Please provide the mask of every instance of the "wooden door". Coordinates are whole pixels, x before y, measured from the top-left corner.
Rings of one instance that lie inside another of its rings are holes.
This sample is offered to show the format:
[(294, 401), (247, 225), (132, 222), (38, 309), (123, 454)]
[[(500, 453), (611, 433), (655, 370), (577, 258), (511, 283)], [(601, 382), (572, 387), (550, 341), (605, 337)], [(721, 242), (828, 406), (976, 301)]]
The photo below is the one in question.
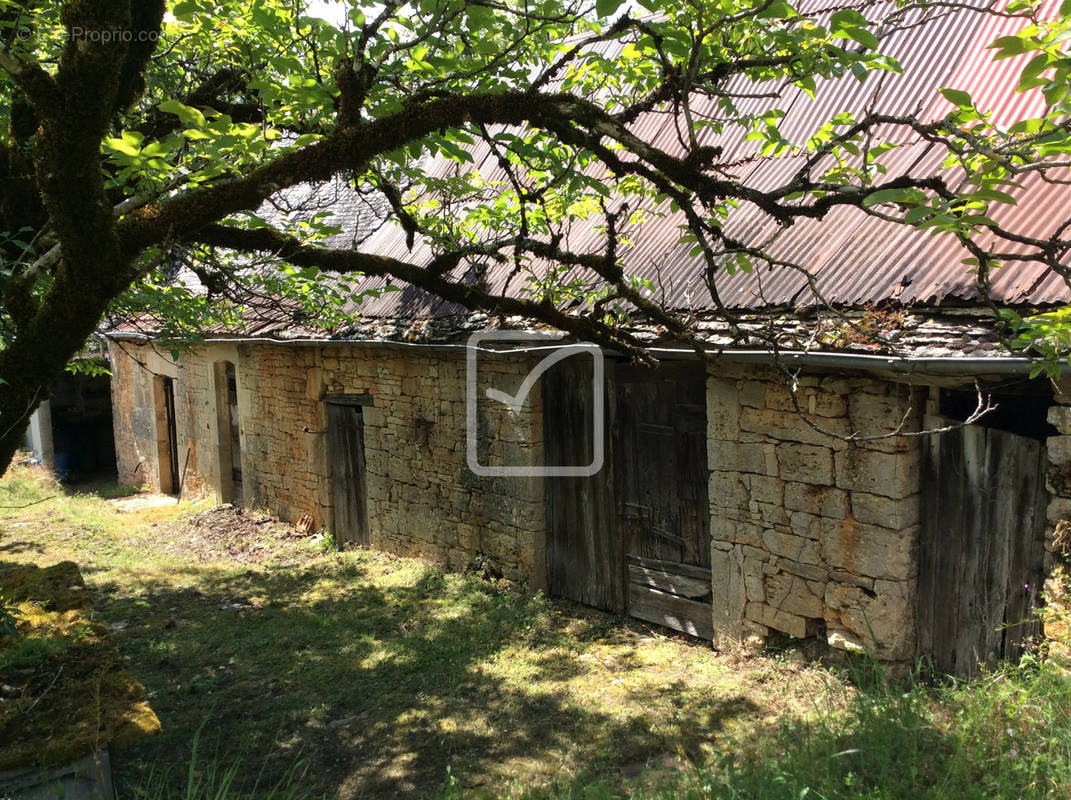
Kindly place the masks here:
[(229, 445), (229, 452), (230, 476), (232, 488), (230, 494), (233, 504), (237, 506), (243, 505), (243, 483), (240, 423), (238, 404), (236, 372), (234, 365), (228, 362), (225, 368), (228, 431), (226, 435)]
[[(968, 676), (977, 673), (979, 663), (1020, 656), (1024, 639), (1039, 634), (1039, 625), (1031, 619), (1031, 608), (1037, 604), (1043, 578), (1046, 458), (1042, 442), (1003, 431), (973, 425), (927, 438), (923, 448), (922, 509), (918, 603), (918, 654), (929, 659), (937, 672)], [(935, 427), (948, 421), (928, 418), (927, 427)]]
[(369, 545), (366, 474), (363, 438), (364, 434), (362, 406), (330, 398), (326, 403), (328, 452), (331, 466), (334, 507), (334, 536), (339, 545)]
[(614, 488), (617, 527), (624, 550), (628, 581), (628, 607), (630, 615), (705, 638), (713, 638), (706, 431), (706, 382), (703, 364), (670, 362), (654, 370), (622, 365), (616, 372), (616, 410), (613, 439), (615, 457)]
[[(550, 594), (597, 608), (620, 613), (625, 609), (623, 553), (617, 534), (613, 509), (613, 488), (614, 456), (606, 430), (613, 413), (612, 392), (606, 391), (607, 406), (604, 410), (604, 442), (607, 449), (601, 471), (590, 477), (545, 477), (547, 524), (547, 574)], [(595, 413), (591, 366), (587, 359), (567, 359), (549, 370), (542, 379), (544, 414), (545, 461), (546, 465), (573, 466), (593, 463)]]

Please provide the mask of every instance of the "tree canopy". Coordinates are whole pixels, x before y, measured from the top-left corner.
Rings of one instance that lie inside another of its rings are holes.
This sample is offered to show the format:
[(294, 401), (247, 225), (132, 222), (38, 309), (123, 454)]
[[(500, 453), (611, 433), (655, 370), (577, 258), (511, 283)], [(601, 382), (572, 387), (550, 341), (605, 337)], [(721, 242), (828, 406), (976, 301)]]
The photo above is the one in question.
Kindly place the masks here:
[[(781, 231), (844, 207), (956, 238), (967, 248), (982, 297), (992, 270), (1029, 261), (1065, 278), (1071, 216), (1041, 232), (1004, 225), (999, 211), (1028, 180), (1049, 184), (1065, 180), (1069, 153), (1071, 3), (893, 1), (683, 0), (354, 0), (310, 6), (302, 0), (0, 0), (0, 109), (9, 122), (0, 139), (0, 302), (0, 463), (9, 463), (28, 416), (107, 314), (147, 313), (194, 328), (241, 322), (244, 297), (271, 297), (322, 321), (358, 292), (358, 276), (385, 276), (469, 307), (532, 318), (577, 336), (640, 353), (643, 345), (622, 323), (636, 314), (683, 341), (691, 336), (689, 316), (661, 301), (656, 285), (624, 268), (622, 252), (650, 217), (671, 215), (706, 281), (711, 309), (732, 326), (734, 313), (718, 296), (715, 275), (771, 262), (757, 242), (735, 238), (724, 222), (741, 203), (755, 206)], [(882, 47), (895, 33), (932, 24), (951, 13), (990, 14), (1023, 22), (993, 44), (993, 56), (1023, 58), (1017, 89), (1042, 96), (1039, 113), (1007, 126), (955, 86), (942, 88), (948, 110), (939, 119), (867, 108), (838, 108), (820, 125), (793, 141), (779, 128), (785, 91), (819, 96), (832, 82), (900, 72), (900, 63)], [(355, 236), (341, 246), (328, 213), (269, 213), (272, 198), (330, 181), (341, 181), (404, 231), (413, 259), (372, 252)], [(780, 157), (792, 164), (776, 181), (748, 182), (749, 171), (723, 159), (722, 137), (754, 141), (754, 158)], [(489, 262), (510, 265), (528, 281), (526, 291), (506, 293), (458, 277), (460, 269)], [(1065, 328), (1059, 311), (1033, 322), (1000, 308), (1025, 341), (1045, 343), (1057, 357)], [(889, 168), (899, 148), (920, 139), (943, 148), (945, 162), (927, 175)], [(469, 168), (475, 151), (492, 158), (494, 177)], [(198, 277), (198, 292), (174, 277), (179, 265)], [(598, 235), (575, 241), (568, 233), (580, 221)]]

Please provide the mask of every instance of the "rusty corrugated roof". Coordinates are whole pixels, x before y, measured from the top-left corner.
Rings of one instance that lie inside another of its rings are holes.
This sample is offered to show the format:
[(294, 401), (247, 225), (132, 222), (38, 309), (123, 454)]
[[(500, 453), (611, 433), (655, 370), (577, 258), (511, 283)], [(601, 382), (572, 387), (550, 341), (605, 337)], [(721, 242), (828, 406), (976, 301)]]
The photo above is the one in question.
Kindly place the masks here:
[[(737, 309), (818, 305), (822, 301), (848, 306), (895, 302), (932, 305), (978, 302), (975, 277), (962, 262), (969, 253), (951, 237), (936, 237), (905, 226), (888, 223), (850, 207), (837, 207), (820, 220), (803, 220), (783, 231), (760, 210), (745, 203), (731, 215), (725, 230), (750, 245), (780, 234), (768, 250), (778, 259), (798, 264), (816, 279), (814, 292), (805, 275), (789, 267), (762, 268), (750, 274), (721, 272), (716, 280), (720, 297)], [(883, 41), (883, 48), (903, 64), (904, 74), (870, 73), (863, 82), (851, 76), (821, 83), (813, 100), (794, 87), (781, 88), (776, 106), (787, 112), (780, 126), (787, 139), (801, 141), (840, 110), (861, 114), (868, 109), (930, 121), (947, 113), (949, 106), (936, 90), (945, 86), (968, 90), (981, 108), (992, 109), (1002, 124), (1040, 113), (1043, 102), (1037, 92), (1018, 93), (1014, 89), (1020, 64), (1015, 58), (994, 62), (987, 43), (1024, 25), (1021, 20), (959, 9), (948, 13), (931, 23), (894, 32)], [(628, 272), (652, 279), (669, 306), (700, 310), (711, 306), (700, 263), (678, 239), (682, 216), (667, 213), (627, 232), (634, 245), (620, 250)], [(744, 130), (730, 124), (720, 137), (706, 137), (703, 142), (723, 146), (723, 163), (742, 163), (736, 177), (754, 188), (767, 189), (784, 183), (798, 167), (799, 158), (755, 158), (757, 144), (744, 138)], [(993, 299), (1009, 303), (1053, 304), (1071, 301), (1068, 287), (1037, 264), (1019, 263), (991, 275)], [(1068, 188), (1031, 179), (1019, 195), (1019, 206), (1000, 208), (1001, 221), (1027, 233), (1042, 233), (1066, 217)], [(351, 307), (359, 316), (413, 318), (456, 314), (462, 310), (409, 287)], [(899, 135), (905, 146), (892, 152), (886, 162), (890, 174), (932, 174), (942, 171), (942, 157), (933, 146)], [(365, 242), (364, 249), (414, 263), (424, 263), (433, 256), (429, 247), (419, 241), (410, 253), (402, 229), (390, 221)], [(633, 124), (636, 134), (672, 152), (681, 152), (673, 118), (667, 113), (650, 113)], [(577, 223), (571, 228), (567, 247), (578, 251), (595, 250), (606, 242), (596, 223)], [(503, 180), (503, 172), (485, 145), (474, 145), (475, 167), (487, 181)], [(504, 289), (514, 265), (492, 265), (479, 277), (493, 290)], [(736, 103), (744, 114), (772, 108), (769, 97), (747, 97)], [(458, 167), (451, 161), (431, 159), (428, 173), (442, 177)], [(756, 93), (741, 77), (728, 89)], [(523, 291), (523, 282), (514, 277), (508, 291), (515, 295)], [(382, 287), (382, 279), (368, 279), (367, 288)], [(474, 280), (461, 268), (454, 279)]]

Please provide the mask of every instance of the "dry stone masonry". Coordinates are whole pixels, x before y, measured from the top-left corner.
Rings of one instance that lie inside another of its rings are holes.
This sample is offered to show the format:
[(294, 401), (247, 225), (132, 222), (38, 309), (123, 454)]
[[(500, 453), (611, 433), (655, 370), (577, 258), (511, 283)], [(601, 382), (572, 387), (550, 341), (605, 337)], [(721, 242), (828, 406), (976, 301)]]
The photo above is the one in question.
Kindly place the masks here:
[(797, 392), (800, 414), (783, 379), (771, 370), (720, 367), (708, 380), (708, 411), (712, 560), (715, 628), (720, 639), (764, 641), (772, 630), (802, 638), (822, 633), (831, 646), (851, 650), (868, 649), (889, 662), (914, 657), (913, 610), (917, 572), (920, 450), (917, 439), (892, 438), (852, 443), (832, 437), (890, 432), (903, 422), (903, 430), (919, 430), (922, 405), (906, 386), (868, 379), (801, 377)]

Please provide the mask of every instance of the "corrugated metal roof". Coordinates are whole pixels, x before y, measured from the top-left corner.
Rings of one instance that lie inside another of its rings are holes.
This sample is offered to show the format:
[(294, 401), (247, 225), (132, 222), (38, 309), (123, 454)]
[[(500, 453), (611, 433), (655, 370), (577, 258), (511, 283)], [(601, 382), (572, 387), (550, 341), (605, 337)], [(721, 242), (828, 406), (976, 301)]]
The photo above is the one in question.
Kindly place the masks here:
[[(728, 306), (742, 310), (827, 303), (856, 307), (888, 301), (932, 305), (978, 302), (975, 277), (962, 262), (969, 253), (951, 237), (935, 237), (910, 227), (888, 223), (850, 207), (836, 207), (820, 220), (804, 218), (785, 230), (757, 207), (743, 203), (730, 217), (725, 231), (749, 245), (774, 240), (767, 250), (779, 260), (801, 266), (808, 275), (785, 265), (738, 273), (718, 272), (716, 283), (720, 297)], [(980, 107), (993, 109), (1002, 124), (1041, 112), (1039, 93), (1013, 91), (1022, 62), (1014, 58), (994, 62), (986, 46), (995, 38), (1018, 30), (1023, 21), (957, 8), (920, 27), (911, 24), (922, 11), (908, 11), (902, 29), (888, 34), (881, 46), (904, 66), (904, 74), (870, 73), (863, 82), (851, 76), (820, 82), (814, 100), (793, 86), (759, 88), (777, 93), (777, 98), (746, 96), (736, 102), (741, 114), (759, 113), (775, 106), (786, 112), (779, 126), (786, 138), (800, 143), (838, 112), (848, 110), (860, 115), (870, 110), (934, 121), (951, 109), (936, 90), (949, 86), (969, 91)], [(653, 280), (662, 301), (672, 307), (699, 310), (711, 307), (702, 264), (679, 239), (683, 216), (658, 209), (663, 214), (625, 232), (633, 246), (620, 248), (627, 272)], [(719, 137), (704, 131), (704, 143), (722, 146), (722, 163), (739, 163), (734, 176), (750, 187), (767, 190), (787, 182), (803, 161), (798, 157), (758, 158), (757, 146), (738, 125), (727, 125)], [(1031, 178), (1018, 194), (1019, 205), (1000, 209), (1001, 220), (1013, 229), (1040, 234), (1066, 216), (1068, 189)], [(1020, 263), (992, 274), (992, 297), (1005, 303), (1068, 303), (1071, 293), (1061, 279), (1044, 273), (1040, 264)], [(409, 286), (348, 307), (355, 316), (409, 319), (456, 315), (465, 310)], [(889, 174), (932, 175), (942, 171), (942, 156), (935, 147), (898, 130), (892, 136), (903, 145), (884, 160)], [(427, 243), (418, 240), (410, 252), (403, 229), (390, 219), (361, 244), (362, 250), (413, 263), (427, 263), (434, 255)], [(478, 276), (471, 266), (459, 267), (451, 277), (458, 281), (483, 281), (491, 291), (506, 291), (515, 296), (525, 293), (525, 280), (513, 275), (513, 264), (490, 264)], [(637, 135), (674, 153), (682, 152), (673, 118), (668, 113), (649, 113), (632, 125)], [(575, 251), (594, 251), (606, 245), (596, 220), (572, 225), (566, 245)], [(494, 155), (484, 143), (473, 145), (474, 164), (465, 166), (492, 182), (506, 179)], [(435, 157), (426, 164), (427, 175), (446, 178), (459, 168), (454, 162)], [(742, 95), (761, 93), (741, 76), (726, 88)], [(382, 278), (368, 278), (361, 288), (378, 289), (386, 285)], [(714, 114), (714, 105), (708, 100), (696, 112)], [(578, 270), (569, 276), (597, 280)], [(872, 6), (878, 14), (894, 5)]]

